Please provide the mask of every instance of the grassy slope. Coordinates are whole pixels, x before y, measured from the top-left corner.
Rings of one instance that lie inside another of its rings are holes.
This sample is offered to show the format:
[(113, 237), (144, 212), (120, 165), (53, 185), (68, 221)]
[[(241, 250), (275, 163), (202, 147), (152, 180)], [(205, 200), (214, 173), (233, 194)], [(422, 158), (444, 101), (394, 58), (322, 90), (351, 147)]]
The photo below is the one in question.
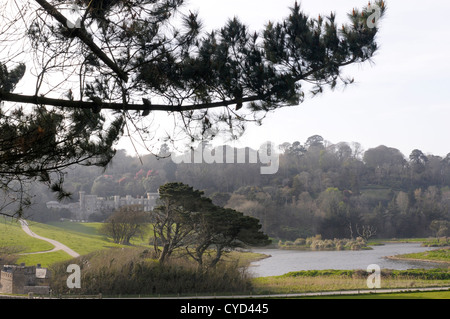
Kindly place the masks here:
[(0, 247), (11, 247), (19, 253), (29, 253), (34, 252), (45, 251), (53, 249), (55, 247), (53, 245), (45, 241), (34, 238), (28, 235), (22, 230), (20, 225), (18, 221), (9, 219), (4, 219), (0, 219)]
[[(74, 250), (81, 255), (113, 247), (123, 247), (120, 245), (116, 244), (98, 232), (102, 223), (80, 223), (66, 221), (62, 222), (55, 222), (47, 224), (43, 224), (34, 222), (29, 222), (30, 229), (38, 235), (58, 241)], [(51, 244), (45, 241), (33, 238), (27, 235), (20, 227), (19, 223), (14, 221), (10, 221), (0, 224), (0, 247), (16, 247), (20, 248), (19, 253), (25, 253), (47, 251), (55, 248)], [(28, 265), (34, 265), (38, 263), (45, 267), (55, 262), (68, 260), (72, 258), (63, 251), (58, 251), (49, 253), (26, 255), (19, 256), (18, 263), (24, 262)], [(231, 252), (230, 257), (239, 259), (242, 264), (247, 264), (261, 257), (261, 254), (249, 253), (243, 254), (235, 252)], [(132, 245), (153, 248), (148, 245), (148, 238), (150, 234), (150, 230), (148, 227), (147, 234), (142, 238), (136, 238), (131, 241)]]
[(83, 224), (79, 223), (63, 222), (58, 223), (48, 224), (33, 223), (29, 223), (31, 229), (38, 235), (55, 240), (69, 247), (78, 253), (82, 255), (95, 251), (111, 247), (117, 247), (118, 245), (111, 242), (97, 232), (97, 230), (100, 224), (96, 223)]
[[(53, 223), (53, 225), (29, 222), (30, 229), (38, 235), (56, 240), (69, 247), (81, 255), (107, 248), (120, 246), (108, 240), (98, 233), (97, 231), (100, 224), (96, 223), (89, 223), (85, 224), (77, 223), (63, 222)], [(15, 247), (18, 254), (48, 251), (54, 248), (53, 245), (45, 241), (33, 238), (25, 233), (21, 228), (18, 222), (9, 220), (5, 220), (0, 223), (0, 247)], [(55, 262), (72, 259), (69, 255), (62, 251), (56, 251), (47, 253), (38, 254), (20, 255), (16, 263), (24, 263), (28, 265), (34, 265), (38, 263), (45, 267)]]

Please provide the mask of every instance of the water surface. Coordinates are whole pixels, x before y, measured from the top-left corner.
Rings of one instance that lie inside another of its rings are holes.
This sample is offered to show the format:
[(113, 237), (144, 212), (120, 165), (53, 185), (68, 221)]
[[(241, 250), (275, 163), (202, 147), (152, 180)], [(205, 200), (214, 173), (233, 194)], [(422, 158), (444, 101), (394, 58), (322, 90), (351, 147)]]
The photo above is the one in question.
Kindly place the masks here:
[(388, 243), (381, 246), (373, 246), (371, 250), (349, 251), (312, 251), (269, 249), (252, 249), (253, 252), (261, 253), (272, 256), (271, 257), (252, 263), (249, 272), (256, 277), (275, 276), (284, 274), (292, 271), (309, 270), (338, 269), (344, 270), (361, 269), (366, 270), (369, 265), (374, 264), (378, 265), (383, 269), (392, 269), (401, 270), (419, 268), (428, 269), (440, 267), (442, 265), (437, 263), (395, 260), (384, 258), (387, 256), (392, 256), (400, 254), (423, 252), (429, 250), (437, 248), (429, 247), (421, 247), (421, 243)]

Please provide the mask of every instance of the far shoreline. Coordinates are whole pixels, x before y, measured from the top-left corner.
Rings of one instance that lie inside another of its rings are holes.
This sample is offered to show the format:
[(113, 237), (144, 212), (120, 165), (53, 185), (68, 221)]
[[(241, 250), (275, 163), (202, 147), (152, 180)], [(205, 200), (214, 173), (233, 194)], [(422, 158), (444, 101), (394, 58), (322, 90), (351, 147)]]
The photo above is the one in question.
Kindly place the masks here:
[[(444, 264), (448, 264), (450, 267), (450, 261), (446, 260), (433, 259), (427, 258), (420, 258), (404, 257), (404, 255), (393, 255), (395, 256), (385, 256), (384, 258), (392, 260), (403, 260), (407, 261), (426, 262)], [(427, 252), (435, 251), (446, 250), (450, 250), (450, 246), (443, 246), (429, 251)], [(409, 255), (410, 254), (405, 254), (405, 255)], [(418, 254), (422, 254), (424, 253), (420, 253)]]

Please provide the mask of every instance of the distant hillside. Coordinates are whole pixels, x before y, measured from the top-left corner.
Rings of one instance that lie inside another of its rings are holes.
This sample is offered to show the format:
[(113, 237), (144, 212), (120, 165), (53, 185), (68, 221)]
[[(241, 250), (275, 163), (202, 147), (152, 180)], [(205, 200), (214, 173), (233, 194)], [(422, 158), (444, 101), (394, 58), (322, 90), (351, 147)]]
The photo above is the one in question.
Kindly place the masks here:
[[(66, 187), (73, 192), (73, 201), (77, 200), (79, 191), (106, 197), (116, 195), (141, 196), (148, 192), (156, 192), (159, 186), (167, 182), (179, 181), (204, 191), (216, 204), (230, 207), (260, 219), (265, 232), (274, 237), (293, 239), (321, 234), (323, 238), (346, 237), (357, 237), (366, 229), (372, 229), (377, 237), (449, 236), (450, 225), (450, 154), (444, 158), (415, 150), (407, 156), (395, 149), (383, 145), (364, 151), (358, 143), (330, 143), (315, 134), (304, 143), (296, 142), (279, 145), (279, 167), (277, 173), (272, 175), (261, 175), (261, 163), (183, 163), (177, 164), (169, 158), (160, 158), (150, 155), (139, 158), (127, 156), (124, 151), (119, 151), (108, 169), (104, 172), (94, 168), (77, 167), (67, 172)], [(40, 198), (50, 198), (49, 193), (40, 194)], [(171, 154), (166, 144), (163, 155)], [(104, 216), (97, 216), (100, 222)]]

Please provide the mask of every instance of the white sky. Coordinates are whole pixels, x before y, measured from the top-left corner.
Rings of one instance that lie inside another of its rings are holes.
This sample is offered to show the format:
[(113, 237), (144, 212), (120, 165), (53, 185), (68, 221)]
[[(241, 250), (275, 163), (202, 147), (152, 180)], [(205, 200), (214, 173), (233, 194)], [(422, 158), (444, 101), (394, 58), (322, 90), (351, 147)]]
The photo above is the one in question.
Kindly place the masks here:
[[(332, 143), (345, 142), (359, 142), (365, 150), (382, 145), (398, 148), (407, 158), (415, 147), (426, 153), (443, 156), (450, 153), (450, 23), (448, 19), (450, 12), (450, 1), (444, 0), (386, 0), (388, 11), (382, 22), (377, 41), (380, 47), (374, 59), (374, 63), (346, 67), (345, 73), (355, 78), (356, 83), (343, 90), (327, 91), (322, 96), (306, 99), (302, 105), (277, 110), (269, 114), (260, 128), (249, 124), (246, 132), (236, 145), (258, 148), (266, 140), (276, 144), (299, 141), (303, 144), (309, 136), (318, 134)], [(261, 31), (269, 20), (276, 22), (287, 16), (295, 0), (186, 0), (186, 10), (198, 11), (204, 25), (204, 31), (221, 28), (228, 19), (237, 16), (254, 31)], [(366, 5), (368, 0), (301, 0), (301, 5), (304, 12), (313, 17), (323, 14), (327, 15), (332, 11), (336, 13), (338, 24), (347, 22), (346, 14), (356, 7), (360, 8)], [(128, 139), (124, 138), (119, 147), (133, 152)]]
[[(316, 134), (333, 143), (344, 142), (360, 142), (365, 150), (382, 144), (397, 148), (407, 157), (415, 147), (426, 153), (443, 156), (450, 153), (450, 24), (447, 17), (450, 12), (450, 1), (440, 0), (420, 1), (386, 0), (388, 11), (381, 23), (381, 29), (378, 38), (379, 50), (374, 59), (375, 64), (366, 64), (348, 67), (344, 73), (355, 77), (356, 83), (343, 90), (327, 91), (319, 97), (306, 99), (304, 103), (299, 106), (278, 110), (268, 116), (261, 127), (249, 126), (239, 145), (258, 148), (264, 141), (271, 141), (276, 144), (299, 141), (303, 144), (308, 137)], [(268, 21), (280, 21), (289, 14), (289, 7), (293, 6), (295, 0), (189, 0), (186, 6), (193, 11), (198, 11), (207, 31), (222, 27), (227, 19), (237, 16), (253, 30), (260, 31)], [(301, 0), (301, 5), (304, 12), (313, 17), (333, 11), (337, 14), (337, 22), (347, 22), (346, 14), (356, 7), (360, 8), (367, 5), (367, 0)]]

